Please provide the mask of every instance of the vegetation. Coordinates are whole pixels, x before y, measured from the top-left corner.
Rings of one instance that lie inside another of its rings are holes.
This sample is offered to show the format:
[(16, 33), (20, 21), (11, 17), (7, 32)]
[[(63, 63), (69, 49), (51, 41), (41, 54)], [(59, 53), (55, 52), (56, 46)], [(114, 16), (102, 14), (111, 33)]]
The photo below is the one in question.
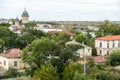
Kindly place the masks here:
[[(82, 60), (84, 60), (76, 55), (76, 51), (79, 49), (83, 48), (83, 46), (79, 45), (67, 45), (66, 47), (65, 43), (71, 40), (69, 35), (60, 33), (56, 33), (51, 35), (43, 32), (39, 30), (34, 30), (33, 27), (36, 26), (36, 23), (32, 22), (31, 23), (25, 24), (26, 28), (27, 29), (23, 30), (21, 35), (17, 35), (16, 33), (11, 32), (6, 24), (4, 25), (0, 25), (0, 46), (1, 52), (5, 49), (19, 48), (23, 50), (24, 53), (22, 57), (23, 61), (29, 64), (31, 68), (25, 69), (25, 73), (23, 75), (27, 76), (29, 75), (31, 76), (30, 80), (120, 80), (120, 71), (115, 69), (114, 66), (119, 66), (120, 64), (120, 51), (114, 51), (110, 56), (106, 62), (107, 63), (101, 64), (95, 64), (93, 58), (87, 58), (86, 75), (84, 75), (84, 73), (83, 64), (76, 63), (78, 62), (76, 61)], [(101, 21), (99, 26), (101, 28), (97, 31), (95, 31), (97, 37), (108, 35), (113, 35), (120, 34), (119, 29), (120, 29), (118, 24), (109, 22), (110, 21), (108, 21), (102, 22)], [(74, 38), (77, 42), (82, 43), (84, 42), (87, 45), (93, 48), (93, 52), (92, 55), (94, 56), (98, 55), (96, 54), (96, 50), (94, 47), (94, 42), (95, 38), (90, 35), (89, 33), (85, 35), (81, 33), (78, 33)], [(11, 69), (9, 70), (8, 70), (4, 76), (0, 76), (0, 78), (4, 78), (21, 76), (21, 75), (17, 70)], [(84, 26), (89, 25), (85, 23), (86, 24), (79, 24), (75, 23), (71, 26), (77, 26), (82, 25)], [(58, 23), (54, 22), (50, 22), (50, 25), (51, 24), (56, 26), (61, 24), (61, 22)], [(71, 24), (65, 24), (64, 22), (65, 26), (71, 25)], [(73, 33), (75, 31), (75, 27), (73, 31), (72, 29)], [(99, 23), (95, 24), (93, 25), (98, 25)], [(49, 22), (45, 22), (48, 23), (49, 23)], [(88, 23), (91, 24), (93, 23)]]
[(119, 66), (120, 64), (120, 50), (116, 50), (111, 53), (109, 58), (108, 58), (110, 65), (115, 66)]

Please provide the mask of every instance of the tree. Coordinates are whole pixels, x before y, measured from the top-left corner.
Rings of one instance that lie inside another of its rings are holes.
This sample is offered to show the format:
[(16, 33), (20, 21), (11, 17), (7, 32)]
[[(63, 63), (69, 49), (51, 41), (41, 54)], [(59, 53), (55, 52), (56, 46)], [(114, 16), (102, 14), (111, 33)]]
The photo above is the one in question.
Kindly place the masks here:
[(60, 33), (56, 33), (51, 36), (53, 40), (54, 39), (57, 43), (64, 45), (66, 44), (64, 43), (70, 40), (70, 36), (66, 34)]
[(94, 59), (92, 58), (88, 58), (88, 66), (91, 67), (95, 67)]
[(73, 80), (93, 80), (87, 76), (83, 75), (85, 74), (80, 74), (78, 70), (76, 71), (75, 72), (75, 76), (74, 74)]
[(84, 42), (85, 43), (86, 43), (87, 37), (83, 34), (78, 34), (75, 38), (76, 41), (80, 43)]
[(37, 23), (31, 22), (27, 23), (25, 25), (26, 28), (32, 28), (38, 25), (35, 24)]
[(76, 71), (78, 71), (78, 75), (80, 73), (82, 73), (82, 69), (80, 64), (69, 64), (65, 69), (63, 72), (63, 80), (73, 80), (73, 78), (75, 74)]
[(9, 26), (11, 25), (8, 23), (1, 23), (0, 26), (10, 27)]
[(41, 65), (41, 69), (35, 71), (34, 76), (33, 75), (32, 80), (59, 80), (59, 77), (57, 73), (57, 69), (50, 64), (45, 64), (47, 65)]
[(92, 56), (96, 56), (97, 54), (96, 48), (94, 46), (92, 49)]
[(0, 40), (0, 52), (3, 52), (3, 46), (5, 43), (1, 38)]
[(109, 35), (119, 35), (120, 33), (119, 29), (120, 31), (119, 24), (111, 22), (107, 20), (106, 20), (98, 26), (101, 27), (99, 29), (96, 33), (97, 37), (99, 37)]
[(40, 38), (42, 39), (37, 39), (33, 41), (30, 45), (25, 48), (24, 48), (23, 52), (24, 50), (24, 54), (22, 58), (24, 59), (22, 60), (28, 63), (32, 66), (36, 67), (40, 67), (41, 64), (46, 62), (47, 58), (46, 54), (51, 54), (52, 56), (56, 48), (56, 44), (55, 44), (54, 40), (49, 40), (49, 38)]
[(120, 65), (120, 50), (117, 50), (113, 51), (110, 55), (109, 59), (110, 61), (110, 65), (115, 66), (116, 66)]
[(110, 77), (108, 73), (104, 72), (99, 73), (96, 77), (97, 79), (98, 80), (113, 80), (112, 77)]
[(4, 75), (3, 78), (13, 78), (19, 76), (19, 71), (18, 73), (17, 69), (10, 68)]

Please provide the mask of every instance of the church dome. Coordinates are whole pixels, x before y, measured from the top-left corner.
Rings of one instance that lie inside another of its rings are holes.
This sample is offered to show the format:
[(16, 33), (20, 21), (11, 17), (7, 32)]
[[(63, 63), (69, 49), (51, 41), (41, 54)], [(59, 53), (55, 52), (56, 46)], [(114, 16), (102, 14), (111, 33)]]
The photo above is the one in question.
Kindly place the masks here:
[(26, 10), (26, 8), (22, 14), (22, 16), (26, 16), (29, 17), (28, 12)]

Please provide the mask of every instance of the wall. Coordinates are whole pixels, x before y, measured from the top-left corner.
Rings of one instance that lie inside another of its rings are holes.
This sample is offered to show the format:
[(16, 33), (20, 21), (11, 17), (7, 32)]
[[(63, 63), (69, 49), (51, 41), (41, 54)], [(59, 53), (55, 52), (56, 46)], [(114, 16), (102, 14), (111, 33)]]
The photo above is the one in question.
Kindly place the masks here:
[[(118, 44), (120, 41), (116, 40), (112, 41), (114, 40), (107, 41), (101, 40), (95, 40), (95, 46), (97, 50), (97, 55), (102, 55), (105, 56), (103, 55), (108, 55), (114, 50), (120, 49), (120, 46), (119, 48)], [(102, 46), (100, 48), (100, 43), (102, 43)], [(101, 50), (101, 54), (100, 54), (100, 50)], [(114, 47), (113, 45), (114, 42)], [(109, 47), (108, 45), (109, 43)]]

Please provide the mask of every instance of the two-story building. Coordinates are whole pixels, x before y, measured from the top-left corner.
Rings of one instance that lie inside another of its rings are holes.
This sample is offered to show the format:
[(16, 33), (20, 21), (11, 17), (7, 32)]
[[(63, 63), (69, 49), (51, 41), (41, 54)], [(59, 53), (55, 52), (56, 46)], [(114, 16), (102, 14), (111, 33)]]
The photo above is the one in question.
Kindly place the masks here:
[(95, 47), (97, 51), (97, 55), (102, 55), (103, 56), (108, 55), (113, 51), (119, 49), (120, 49), (120, 35), (117, 35), (113, 36), (106, 36), (98, 38), (95, 39)]

